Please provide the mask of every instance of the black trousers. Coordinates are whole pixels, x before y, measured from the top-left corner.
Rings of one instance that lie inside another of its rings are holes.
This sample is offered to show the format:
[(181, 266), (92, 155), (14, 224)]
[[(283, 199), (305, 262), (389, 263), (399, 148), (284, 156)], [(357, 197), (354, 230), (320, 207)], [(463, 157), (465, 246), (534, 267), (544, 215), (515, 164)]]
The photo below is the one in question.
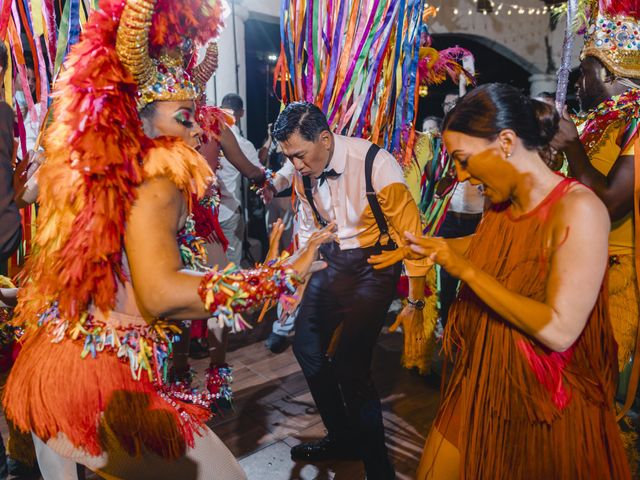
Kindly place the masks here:
[[(375, 270), (366, 262), (370, 255), (381, 252), (381, 248), (356, 249), (342, 251), (335, 243), (322, 246), (321, 253), (329, 267), (312, 275), (301, 303), (296, 322), (296, 332), (293, 348), (325, 426), (331, 437), (359, 447), (368, 479), (388, 479), (396, 477), (385, 444), (381, 404), (371, 376), (372, 352), (394, 296), (401, 269), (401, 263), (380, 271)], [(327, 358), (327, 351), (334, 332), (341, 324), (343, 328), (332, 359)]]
[[(455, 212), (448, 212), (437, 234), (441, 238), (457, 238), (474, 234), (483, 214), (464, 216), (455, 215)], [(459, 281), (457, 278), (451, 276), (444, 268), (440, 268), (439, 281), (440, 279), (440, 317), (443, 328), (447, 322), (449, 310), (456, 297)]]

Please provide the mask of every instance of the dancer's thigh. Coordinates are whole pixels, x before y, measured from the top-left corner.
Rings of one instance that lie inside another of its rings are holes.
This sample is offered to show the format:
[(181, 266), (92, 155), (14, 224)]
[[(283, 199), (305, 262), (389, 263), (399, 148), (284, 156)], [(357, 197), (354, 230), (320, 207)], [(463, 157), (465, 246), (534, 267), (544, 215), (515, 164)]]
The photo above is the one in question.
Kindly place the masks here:
[(432, 427), (426, 442), (416, 476), (417, 480), (456, 480), (460, 478), (460, 457), (458, 449), (443, 436), (436, 427)]
[[(100, 457), (92, 457), (76, 449), (65, 457), (58, 456), (62, 465), (77, 462), (98, 473), (101, 477), (111, 480), (173, 480), (177, 479), (192, 480), (246, 480), (246, 475), (233, 455), (223, 443), (209, 428), (205, 427), (201, 436), (196, 434), (194, 448), (188, 448), (185, 456), (173, 461), (167, 460), (155, 454), (146, 452), (139, 456), (133, 457), (129, 455), (114, 442), (110, 442), (106, 456)], [(78, 477), (44, 476), (45, 480), (62, 478), (71, 480)], [(56, 439), (56, 447), (61, 447), (60, 439)], [(53, 467), (57, 466), (50, 462)]]

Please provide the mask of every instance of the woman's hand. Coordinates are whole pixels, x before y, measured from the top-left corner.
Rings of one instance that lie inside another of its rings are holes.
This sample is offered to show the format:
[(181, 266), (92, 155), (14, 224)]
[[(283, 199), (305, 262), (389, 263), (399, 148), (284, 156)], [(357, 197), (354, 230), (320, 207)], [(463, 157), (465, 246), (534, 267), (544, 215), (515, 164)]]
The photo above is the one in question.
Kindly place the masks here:
[(433, 237), (417, 237), (409, 232), (405, 232), (405, 237), (412, 252), (422, 258), (428, 258), (442, 267), (451, 275), (459, 279), (464, 280), (467, 275), (472, 272), (474, 267), (465, 257), (453, 250), (445, 239)]
[(281, 238), (284, 231), (284, 224), (280, 218), (272, 225), (272, 229), (269, 238), (269, 249), (265, 259), (265, 264), (276, 259), (280, 256), (280, 249), (279, 247)]
[(299, 275), (303, 276), (310, 272), (312, 265), (316, 259), (318, 249), (322, 244), (331, 242), (336, 240), (336, 236), (334, 232), (336, 228), (335, 223), (331, 223), (323, 229), (312, 234), (304, 248), (300, 249), (299, 251), (291, 261), (289, 264)]
[(569, 115), (567, 107), (565, 105), (559, 124), (559, 129), (551, 142), (552, 148), (557, 151), (563, 151), (572, 144), (579, 142), (579, 133), (574, 122)]

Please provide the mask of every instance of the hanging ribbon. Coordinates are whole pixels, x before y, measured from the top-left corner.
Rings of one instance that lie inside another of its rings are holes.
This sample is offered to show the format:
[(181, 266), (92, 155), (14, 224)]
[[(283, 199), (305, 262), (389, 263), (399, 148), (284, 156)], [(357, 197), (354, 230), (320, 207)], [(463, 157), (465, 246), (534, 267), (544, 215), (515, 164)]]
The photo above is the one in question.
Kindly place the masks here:
[(6, 38), (9, 19), (11, 15), (11, 9), (13, 1), (11, 0), (3, 0), (1, 13), (0, 14), (0, 38), (4, 39)]
[(274, 90), (280, 82), (279, 91), (282, 101), (305, 100), (317, 104), (325, 113), (333, 132), (367, 138), (393, 152), (401, 163), (411, 159), (410, 149), (415, 139), (413, 131), (416, 110), (417, 80), (416, 71), (419, 58), (420, 36), (424, 0), (283, 0), (281, 4), (281, 54), (275, 68)]
[(563, 46), (560, 68), (558, 74), (558, 82), (556, 92), (556, 108), (561, 115), (565, 105), (571, 67), (571, 59), (573, 50), (574, 38), (573, 26), (577, 17), (579, 0), (568, 0), (567, 5), (566, 28)]

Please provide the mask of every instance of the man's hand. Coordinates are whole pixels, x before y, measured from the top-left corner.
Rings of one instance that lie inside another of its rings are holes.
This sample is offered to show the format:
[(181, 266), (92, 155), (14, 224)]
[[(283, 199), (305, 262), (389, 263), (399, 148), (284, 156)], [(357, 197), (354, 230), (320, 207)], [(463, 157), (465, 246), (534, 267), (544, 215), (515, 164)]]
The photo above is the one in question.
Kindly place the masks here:
[(336, 241), (337, 238), (335, 234), (336, 227), (336, 223), (331, 223), (322, 229), (313, 233), (303, 248), (299, 250), (292, 260), (288, 262), (297, 273), (303, 276), (310, 272), (311, 267), (317, 257), (317, 253), (320, 246), (325, 243)]
[(374, 269), (379, 270), (389, 267), (404, 260), (416, 260), (422, 258), (421, 256), (412, 251), (408, 245), (392, 250), (384, 251), (379, 254), (370, 256), (368, 260), (369, 264), (373, 265)]
[[(398, 315), (395, 322), (388, 330), (392, 332), (396, 331), (398, 327), (402, 327), (404, 338), (404, 349), (405, 355), (409, 358), (415, 358), (416, 354), (420, 352), (424, 347), (426, 340), (424, 333), (424, 321), (423, 310), (419, 310), (411, 305), (406, 305)], [(414, 351), (418, 348), (418, 352)]]

